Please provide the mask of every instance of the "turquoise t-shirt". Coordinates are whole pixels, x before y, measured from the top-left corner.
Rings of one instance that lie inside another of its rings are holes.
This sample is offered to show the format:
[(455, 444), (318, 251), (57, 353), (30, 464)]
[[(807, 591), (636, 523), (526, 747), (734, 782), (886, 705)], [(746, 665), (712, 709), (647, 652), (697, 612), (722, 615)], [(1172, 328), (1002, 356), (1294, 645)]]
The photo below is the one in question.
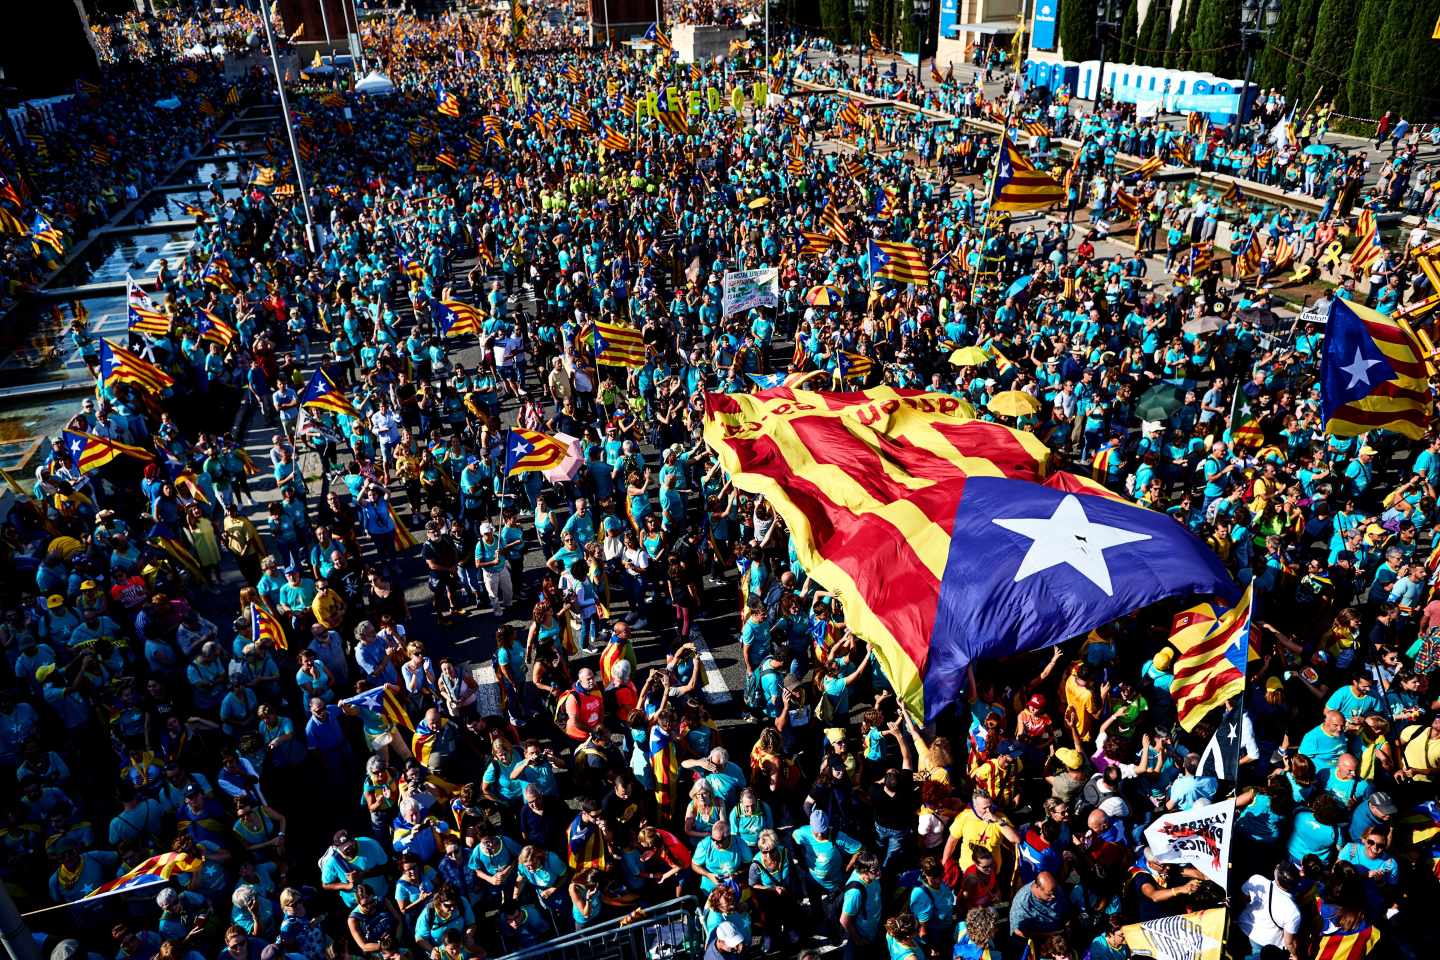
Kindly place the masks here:
[(883, 893), (878, 879), (865, 884), (858, 872), (852, 872), (846, 882), (846, 889), (842, 902), (842, 913), (854, 918), (863, 939), (869, 943), (875, 942), (878, 937), (883, 917)]
[(796, 829), (791, 837), (802, 856), (802, 860), (814, 880), (826, 891), (832, 892), (841, 888), (847, 859), (861, 849), (858, 842), (842, 832), (832, 831), (830, 836), (823, 840), (817, 838), (809, 825)]

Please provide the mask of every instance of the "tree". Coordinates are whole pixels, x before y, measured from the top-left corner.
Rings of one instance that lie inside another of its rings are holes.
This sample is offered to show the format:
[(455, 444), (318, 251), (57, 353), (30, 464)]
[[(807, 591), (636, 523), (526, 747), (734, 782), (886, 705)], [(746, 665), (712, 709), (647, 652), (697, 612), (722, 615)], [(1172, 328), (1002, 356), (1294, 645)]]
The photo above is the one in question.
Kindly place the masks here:
[[(1379, 115), (1366, 112), (1371, 109), (1371, 78), (1379, 62), (1385, 59), (1386, 49), (1377, 46), (1392, 7), (1409, 5), (1403, 2), (1398, 5), (1391, 0), (1360, 0), (1353, 50), (1350, 59), (1345, 85), (1337, 91), (1336, 106), (1343, 113), (1351, 113), (1363, 116)], [(1401, 36), (1402, 47), (1405, 38)]]
[(1171, 0), (1152, 0), (1149, 10), (1137, 37), (1136, 59), (1138, 63), (1158, 67), (1163, 65), (1165, 48), (1169, 35), (1169, 22), (1171, 14)]
[(1184, 13), (1184, 20), (1180, 30), (1181, 36), (1177, 59), (1177, 68), (1183, 70), (1194, 70), (1194, 58), (1193, 51), (1195, 47), (1194, 38), (1197, 26), (1198, 9), (1205, 0), (1188, 0)]
[(1286, 75), (1289, 62), (1287, 55), (1297, 27), (1297, 13), (1305, 0), (1282, 0), (1276, 25), (1269, 35), (1267, 43), (1257, 52), (1253, 79), (1256, 85), (1262, 88), (1275, 88), (1283, 91), (1286, 85)]
[(1239, 5), (1232, 0), (1199, 0), (1195, 25), (1188, 38), (1192, 52), (1188, 66), (1190, 70), (1210, 73), (1223, 77), (1234, 77), (1240, 40), (1239, 25)]
[[(1406, 45), (1407, 51), (1400, 68), (1395, 74), (1382, 77), (1377, 71), (1373, 78), (1376, 83), (1395, 87), (1406, 92), (1401, 107), (1402, 113), (1414, 123), (1420, 119), (1433, 119), (1440, 115), (1440, 70), (1436, 69), (1434, 42), (1431, 38), (1435, 23), (1440, 22), (1440, 0), (1397, 0), (1393, 7), (1410, 8), (1411, 27)], [(1372, 89), (1372, 104), (1382, 91)], [(1382, 30), (1382, 42), (1386, 34)]]
[(1118, 51), (1116, 62), (1124, 64), (1130, 64), (1138, 62), (1136, 58), (1136, 50), (1139, 24), (1138, 5), (1138, 0), (1128, 0), (1122, 19), (1120, 27)]
[[(1300, 99), (1308, 70), (1305, 62), (1310, 59), (1316, 35), (1318, 13), (1323, 0), (1300, 0), (1285, 64), (1285, 90), (1287, 99), (1292, 102)], [(1335, 78), (1322, 78), (1329, 92), (1328, 96), (1333, 97), (1336, 87)], [(1305, 97), (1307, 104), (1314, 91), (1313, 86)], [(1321, 103), (1328, 98), (1322, 95)]]
[(838, 42), (849, 35), (851, 25), (850, 20), (851, 13), (849, 0), (820, 0), (818, 11), (821, 25), (827, 37), (833, 42)]
[(1350, 13), (1352, 0), (1321, 0), (1317, 17), (1314, 42), (1311, 48), (1307, 66), (1303, 68), (1294, 99), (1297, 106), (1302, 109), (1311, 99), (1322, 84), (1329, 90), (1334, 91), (1338, 102), (1343, 95), (1344, 79), (1350, 65), (1350, 48), (1354, 38), (1354, 30)]
[(1179, 15), (1175, 22), (1173, 31), (1169, 35), (1164, 56), (1163, 67), (1170, 69), (1183, 69), (1181, 62), (1183, 50), (1185, 26), (1190, 14), (1191, 9), (1198, 0), (1181, 0)]
[(1071, 61), (1086, 61), (1094, 58), (1095, 44), (1095, 25), (1097, 21), (1097, 0), (1064, 0), (1060, 8), (1058, 25), (1062, 50), (1065, 59)]

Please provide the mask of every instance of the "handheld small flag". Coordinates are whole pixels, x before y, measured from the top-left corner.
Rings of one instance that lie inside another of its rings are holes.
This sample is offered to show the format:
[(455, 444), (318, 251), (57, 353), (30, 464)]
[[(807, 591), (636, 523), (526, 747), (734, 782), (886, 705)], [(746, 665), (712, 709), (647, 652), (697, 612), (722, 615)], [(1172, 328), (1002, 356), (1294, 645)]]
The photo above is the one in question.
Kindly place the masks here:
[(431, 299), (430, 306), (432, 315), (440, 332), (445, 336), (458, 336), (468, 334), (479, 334), (482, 320), (479, 310), (473, 306), (455, 300), (437, 300)]
[(415, 727), (403, 704), (393, 689), (387, 685), (382, 685), (353, 696), (338, 701), (336, 705), (343, 708), (347, 706), (358, 709), (367, 709), (378, 714), (398, 727), (402, 727), (413, 732)]
[(307, 407), (358, 418), (359, 414), (345, 395), (333, 381), (322, 367), (315, 371), (301, 396), (301, 405)]
[(1253, 413), (1249, 399), (1237, 382), (1233, 393), (1229, 421), (1231, 444), (1236, 447), (1247, 446), (1261, 447), (1265, 439), (1263, 431)]
[(869, 266), (872, 279), (889, 279), (897, 282), (925, 285), (930, 283), (929, 272), (923, 255), (917, 247), (907, 243), (871, 240), (869, 244)]
[(993, 191), (991, 210), (1013, 212), (1042, 209), (1065, 200), (1065, 191), (1060, 182), (1047, 174), (1037, 171), (1031, 162), (1019, 152), (1007, 135), (1002, 139), (1001, 154)]
[(87, 432), (65, 430), (62, 439), (67, 453), (76, 469), (83, 474), (106, 465), (122, 455), (145, 461), (154, 460), (154, 455), (149, 449), (94, 435)]
[(568, 448), (558, 440), (540, 432), (522, 428), (512, 429), (506, 446), (505, 472), (508, 477), (517, 473), (547, 470), (561, 463), (568, 454)]
[(170, 882), (179, 874), (196, 875), (203, 869), (204, 861), (188, 854), (171, 852), (150, 857), (119, 876), (96, 887), (81, 899), (96, 899), (110, 894), (131, 891)]
[(1334, 436), (1357, 436), (1374, 429), (1389, 429), (1417, 441), (1424, 436), (1434, 404), (1423, 353), (1405, 321), (1386, 317), (1374, 310), (1346, 300), (1336, 299), (1331, 304), (1321, 355), (1322, 406), (1326, 432)]
[(631, 147), (629, 138), (615, 130), (611, 125), (605, 124), (602, 129), (602, 134), (599, 141), (600, 145), (612, 152), (629, 152)]
[(227, 349), (238, 332), (213, 312), (209, 310), (202, 309), (199, 313), (197, 328), (201, 339), (220, 345), (222, 349)]
[(99, 373), (101, 384), (107, 384), (112, 380), (123, 383), (130, 383), (150, 393), (159, 393), (174, 385), (174, 379), (155, 365), (106, 339), (101, 339), (99, 351)]
[(1199, 637), (1193, 645), (1181, 650), (1175, 662), (1172, 692), (1180, 725), (1191, 732), (1210, 711), (1244, 691), (1253, 614), (1253, 588), (1247, 587), (1238, 604), (1220, 615), (1207, 632)]
[(257, 601), (251, 603), (251, 641), (257, 643), (269, 638), (276, 650), (288, 650), (288, 642), (282, 625), (274, 613), (263, 602)]
[(453, 118), (459, 118), (460, 114), (460, 104), (458, 99), (455, 94), (449, 92), (441, 91), (438, 96), (437, 101), (437, 112), (443, 115)]
[(594, 350), (596, 363), (600, 365), (631, 367), (639, 367), (644, 365), (646, 356), (644, 342), (639, 330), (623, 325), (598, 322), (594, 326)]

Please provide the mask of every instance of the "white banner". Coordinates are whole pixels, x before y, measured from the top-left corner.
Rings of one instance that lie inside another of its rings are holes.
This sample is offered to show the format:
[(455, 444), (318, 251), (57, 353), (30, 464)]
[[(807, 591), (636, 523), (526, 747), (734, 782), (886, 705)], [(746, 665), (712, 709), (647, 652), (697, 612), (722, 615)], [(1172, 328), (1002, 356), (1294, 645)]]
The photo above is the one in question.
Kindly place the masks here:
[(775, 307), (778, 302), (778, 268), (768, 267), (755, 270), (725, 273), (722, 282), (722, 295), (723, 311), (725, 316), (761, 306)]
[(1195, 806), (1189, 810), (1164, 814), (1145, 830), (1148, 859), (1154, 862), (1187, 864), (1196, 867), (1208, 878), (1222, 887), (1227, 886), (1228, 858), (1235, 813), (1235, 802), (1232, 798), (1219, 803)]

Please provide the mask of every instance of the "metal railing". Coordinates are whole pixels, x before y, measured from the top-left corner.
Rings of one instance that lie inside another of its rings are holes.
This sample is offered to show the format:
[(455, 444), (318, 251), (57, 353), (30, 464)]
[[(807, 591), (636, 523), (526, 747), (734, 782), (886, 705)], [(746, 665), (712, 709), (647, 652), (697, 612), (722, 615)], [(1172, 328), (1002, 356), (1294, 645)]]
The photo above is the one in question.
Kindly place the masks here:
[(502, 960), (659, 960), (701, 957), (704, 946), (697, 918), (697, 903), (694, 897), (683, 897), (645, 908), (638, 918), (631, 914), (507, 954)]

